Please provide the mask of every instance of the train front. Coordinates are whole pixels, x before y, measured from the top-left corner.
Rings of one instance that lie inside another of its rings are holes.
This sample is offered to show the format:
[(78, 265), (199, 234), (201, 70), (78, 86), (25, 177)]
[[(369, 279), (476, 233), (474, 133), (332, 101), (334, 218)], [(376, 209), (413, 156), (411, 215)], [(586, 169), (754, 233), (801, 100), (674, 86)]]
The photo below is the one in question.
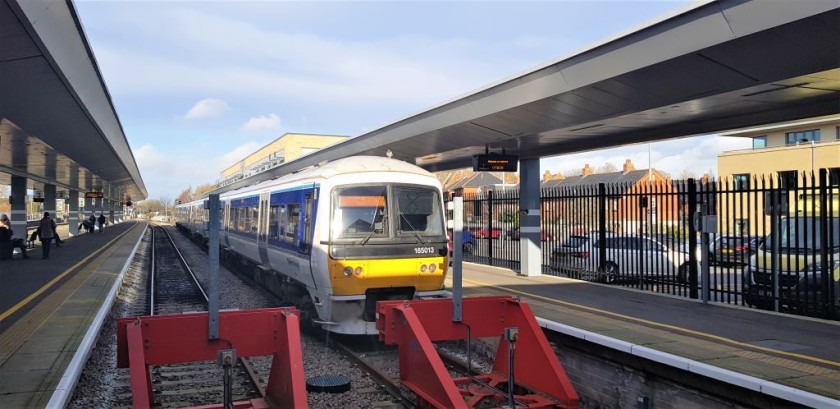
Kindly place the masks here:
[(439, 187), (434, 185), (438, 181), (416, 175), (401, 175), (399, 183), (384, 182), (395, 178), (385, 178), (379, 183), (375, 182), (337, 186), (332, 189), (327, 263), (332, 291), (329, 315), (331, 324), (324, 327), (333, 332), (349, 334), (376, 334), (376, 302), (384, 300), (403, 300), (445, 296), (444, 285), (448, 264), (448, 254), (443, 205)]

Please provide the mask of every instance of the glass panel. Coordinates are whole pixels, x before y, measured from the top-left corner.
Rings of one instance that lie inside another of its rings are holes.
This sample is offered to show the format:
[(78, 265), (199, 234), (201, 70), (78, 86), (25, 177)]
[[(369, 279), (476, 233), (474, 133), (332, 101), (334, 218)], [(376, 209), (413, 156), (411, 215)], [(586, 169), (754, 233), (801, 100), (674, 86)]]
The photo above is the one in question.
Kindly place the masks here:
[(800, 143), (806, 143), (812, 141), (820, 141), (820, 132), (819, 128), (814, 130), (800, 131), (794, 132), (790, 132), (786, 133), (786, 144), (790, 145), (794, 145)]
[(733, 186), (735, 190), (745, 190), (749, 189), (749, 174), (734, 174), (733, 177)]
[[(818, 217), (803, 217), (799, 218), (783, 218), (780, 224), (781, 230), (780, 250), (784, 253), (817, 253), (822, 249), (820, 221)], [(840, 219), (833, 218), (829, 220), (829, 239), (828, 248), (833, 251), (840, 248)], [(765, 249), (770, 249), (775, 238), (771, 233), (766, 242)]]
[(290, 243), (296, 243), (297, 239), (300, 214), (301, 207), (299, 203), (287, 205), (287, 210), (288, 218), (285, 231), (284, 240)]
[(337, 190), (334, 203), (332, 227), (332, 237), (337, 238), (351, 238), (384, 237), (388, 235), (387, 216), (387, 187), (381, 186), (363, 186), (353, 187)]
[(441, 210), (439, 197), (437, 191), (426, 188), (402, 187), (396, 186), (394, 192), (397, 200), (398, 224), (398, 233), (405, 232), (415, 232), (425, 236), (436, 235), (443, 235), (443, 218)]
[(269, 217), (268, 238), (276, 240), (279, 239), (279, 222), (278, 224), (280, 210), (279, 206), (275, 206), (270, 207)]
[(767, 144), (767, 138), (768, 137), (764, 136), (753, 137), (753, 149), (759, 149), (766, 148)]

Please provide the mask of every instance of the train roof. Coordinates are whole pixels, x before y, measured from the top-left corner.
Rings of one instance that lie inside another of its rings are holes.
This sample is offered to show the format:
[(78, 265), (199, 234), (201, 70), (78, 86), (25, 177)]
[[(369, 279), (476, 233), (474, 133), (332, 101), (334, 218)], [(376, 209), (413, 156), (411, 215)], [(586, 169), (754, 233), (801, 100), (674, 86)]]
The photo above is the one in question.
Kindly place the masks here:
[(322, 179), (345, 174), (355, 174), (371, 172), (392, 172), (407, 173), (435, 178), (433, 174), (426, 170), (413, 164), (399, 160), (380, 156), (353, 156), (325, 163), (320, 165), (307, 168), (295, 173), (285, 175), (275, 179), (264, 181), (254, 185), (244, 187), (225, 193), (222, 197), (237, 197), (244, 194), (249, 194), (253, 191), (269, 188), (279, 182), (286, 183), (302, 180)]

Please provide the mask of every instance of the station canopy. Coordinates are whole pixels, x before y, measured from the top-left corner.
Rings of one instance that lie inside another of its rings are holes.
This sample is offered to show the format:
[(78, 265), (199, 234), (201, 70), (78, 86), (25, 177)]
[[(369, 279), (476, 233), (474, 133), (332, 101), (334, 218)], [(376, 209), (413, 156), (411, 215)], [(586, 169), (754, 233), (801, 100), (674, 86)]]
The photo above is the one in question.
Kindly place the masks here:
[(27, 187), (38, 190), (45, 184), (56, 185), (58, 191), (102, 192), (106, 200), (142, 200), (148, 195), (117, 115), (72, 3), (63, 1), (0, 0), (0, 184), (10, 184), (12, 175), (28, 178)]
[(840, 1), (818, 0), (801, 2), (725, 0), (698, 2), (642, 27), (614, 37), (575, 54), (561, 58), (375, 130), (337, 144), (223, 188), (215, 193), (235, 189), (342, 157), (356, 155), (384, 156), (389, 149), (394, 157), (434, 171), (470, 167), (473, 155), (492, 151), (532, 159), (617, 146), (707, 134), (772, 123), (840, 113)]

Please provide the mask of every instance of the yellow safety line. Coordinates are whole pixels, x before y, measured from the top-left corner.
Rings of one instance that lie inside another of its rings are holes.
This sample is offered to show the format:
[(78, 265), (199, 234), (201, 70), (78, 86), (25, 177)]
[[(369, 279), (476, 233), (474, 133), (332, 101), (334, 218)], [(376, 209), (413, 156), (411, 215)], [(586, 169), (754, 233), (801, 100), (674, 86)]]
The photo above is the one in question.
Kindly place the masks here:
[(102, 252), (133, 229), (139, 223), (135, 221), (135, 225), (131, 227), (121, 234), (94, 252), (66, 270), (62, 273), (51, 280), (46, 284), (11, 308), (0, 314), (0, 322), (7, 318), (25, 306), (34, 299), (35, 299), (68, 274), (93, 257), (96, 256)]
[(601, 314), (612, 316), (631, 321), (635, 321), (646, 325), (659, 327), (678, 332), (709, 338), (749, 349), (758, 350), (771, 353), (778, 354), (833, 366), (840, 367), (840, 362), (828, 360), (810, 356), (793, 353), (741, 342), (728, 338), (693, 330), (638, 318), (569, 302), (554, 299), (526, 292), (475, 280), (463, 279), (463, 281), (504, 290), (553, 303), (590, 311)]

